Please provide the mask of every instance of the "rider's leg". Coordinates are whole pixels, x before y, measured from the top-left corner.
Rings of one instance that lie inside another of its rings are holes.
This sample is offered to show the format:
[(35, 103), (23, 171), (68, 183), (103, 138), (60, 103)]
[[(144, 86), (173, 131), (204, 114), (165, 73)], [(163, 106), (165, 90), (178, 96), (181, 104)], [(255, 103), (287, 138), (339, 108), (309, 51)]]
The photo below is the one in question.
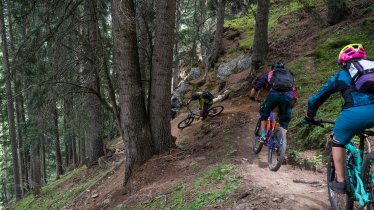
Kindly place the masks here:
[(333, 146), (332, 149), (332, 154), (335, 168), (336, 176), (336, 180), (339, 182), (344, 182), (345, 178), (345, 147)]
[(264, 102), (262, 103), (260, 108), (261, 124), (261, 137), (265, 137), (266, 133), (266, 127), (267, 119), (269, 118), (270, 114), (271, 111), (275, 108), (277, 104), (276, 103), (277, 96), (272, 95), (268, 95)]
[(353, 137), (355, 135), (362, 133), (365, 129), (374, 127), (374, 118), (371, 116), (374, 116), (374, 104), (370, 105), (367, 105), (345, 109), (341, 112), (335, 123), (333, 131), (334, 137), (332, 144), (332, 153), (334, 162), (336, 177), (336, 182), (329, 183), (333, 190), (340, 190), (345, 189), (344, 179), (345, 175), (345, 145), (347, 145)]
[(291, 117), (291, 111), (292, 99), (286, 96), (280, 96), (280, 99), (278, 105), (279, 111), (278, 116), (279, 114), (279, 122), (280, 126), (286, 130), (286, 132), (287, 132), (289, 121), (290, 123)]

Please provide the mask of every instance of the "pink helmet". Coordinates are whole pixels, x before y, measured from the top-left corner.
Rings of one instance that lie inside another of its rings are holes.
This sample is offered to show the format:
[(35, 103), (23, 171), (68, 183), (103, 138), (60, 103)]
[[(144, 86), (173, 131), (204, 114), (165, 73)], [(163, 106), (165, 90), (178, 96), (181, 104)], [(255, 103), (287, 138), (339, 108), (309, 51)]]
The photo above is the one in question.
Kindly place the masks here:
[(345, 46), (340, 52), (338, 60), (338, 64), (342, 64), (342, 62), (344, 62), (348, 61), (352, 59), (360, 59), (358, 58), (366, 59), (367, 55), (366, 52), (361, 44), (352, 44)]

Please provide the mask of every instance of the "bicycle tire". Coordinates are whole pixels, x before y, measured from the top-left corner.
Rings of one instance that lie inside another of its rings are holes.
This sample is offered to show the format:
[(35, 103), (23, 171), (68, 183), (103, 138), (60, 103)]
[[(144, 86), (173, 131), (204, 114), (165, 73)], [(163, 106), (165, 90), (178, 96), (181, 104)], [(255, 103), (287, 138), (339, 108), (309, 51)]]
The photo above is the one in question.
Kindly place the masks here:
[(192, 117), (188, 117), (186, 118), (179, 123), (178, 122), (178, 126), (176, 126), (180, 129), (182, 129), (190, 125), (194, 120), (194, 118)]
[(208, 116), (213, 117), (221, 113), (224, 109), (224, 107), (222, 106), (213, 106), (215, 107), (211, 107), (208, 111)]
[[(273, 148), (268, 150), (268, 166), (270, 170), (275, 172), (278, 171), (282, 164), (284, 160), (285, 156), (287, 141), (285, 129), (279, 126), (278, 126), (274, 129), (273, 140)], [(276, 153), (276, 163), (273, 163), (273, 158)], [(280, 137), (280, 140), (281, 144), (279, 144), (277, 139), (279, 139)]]
[(366, 209), (370, 209), (370, 210), (374, 209), (374, 199), (373, 188), (374, 186), (372, 182), (371, 168), (373, 166), (374, 160), (374, 153), (372, 152), (366, 155), (365, 155), (362, 166), (361, 173), (361, 177), (364, 184), (364, 189), (367, 191), (372, 192), (370, 196), (370, 200), (371, 200), (370, 204), (366, 206)]
[[(335, 180), (335, 169), (333, 161), (332, 154), (330, 154), (328, 159), (327, 172), (327, 182), (328, 194), (330, 203), (333, 210), (349, 210), (353, 209), (354, 202), (352, 198), (351, 194), (349, 190), (346, 194), (336, 193), (330, 188), (329, 182), (331, 182)], [(350, 184), (349, 183), (349, 179), (347, 175), (347, 170), (345, 179), (347, 183), (347, 188), (349, 189)]]
[(258, 154), (261, 150), (263, 146), (263, 143), (259, 141), (259, 140), (261, 136), (261, 119), (259, 119), (256, 125), (254, 134), (252, 140), (252, 149), (255, 154)]

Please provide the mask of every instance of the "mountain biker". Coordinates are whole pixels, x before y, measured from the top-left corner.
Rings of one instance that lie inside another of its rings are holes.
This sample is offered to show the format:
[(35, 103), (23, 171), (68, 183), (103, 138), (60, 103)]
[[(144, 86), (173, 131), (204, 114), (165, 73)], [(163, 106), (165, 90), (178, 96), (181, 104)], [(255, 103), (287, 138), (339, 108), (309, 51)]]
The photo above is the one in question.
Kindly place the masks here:
[(272, 110), (277, 107), (279, 108), (279, 120), (280, 126), (287, 130), (289, 123), (291, 119), (291, 108), (297, 100), (297, 92), (294, 86), (294, 82), (292, 74), (287, 70), (285, 68), (283, 62), (279, 61), (272, 65), (272, 70), (262, 76), (260, 80), (255, 83), (251, 91), (250, 96), (251, 100), (256, 100), (255, 96), (260, 89), (269, 84), (271, 88), (268, 95), (265, 100), (262, 104), (260, 109), (261, 123), (261, 136), (260, 141), (265, 143), (266, 135), (266, 122), (269, 117)]
[[(308, 99), (308, 109), (302, 123), (307, 124), (311, 124), (315, 123), (314, 118), (318, 109), (328, 98), (332, 93), (340, 92), (345, 101), (341, 112), (334, 125), (333, 134), (334, 137), (331, 143), (332, 147), (332, 152), (336, 174), (336, 179), (328, 184), (334, 191), (342, 193), (346, 192), (345, 175), (345, 146), (349, 143), (353, 136), (359, 134), (368, 128), (374, 127), (374, 69), (374, 61), (366, 60), (366, 52), (361, 44), (351, 44), (344, 47), (340, 52), (338, 62), (341, 68), (334, 76), (330, 78), (324, 86), (313, 96)], [(362, 70), (362, 74), (358, 75), (352, 75)]]
[(212, 104), (213, 104), (213, 100), (214, 96), (208, 91), (204, 91), (200, 92), (192, 92), (191, 97), (192, 98), (188, 101), (188, 105), (192, 100), (199, 100), (199, 104), (200, 116), (202, 117), (202, 121), (203, 120), (207, 117), (208, 111)]

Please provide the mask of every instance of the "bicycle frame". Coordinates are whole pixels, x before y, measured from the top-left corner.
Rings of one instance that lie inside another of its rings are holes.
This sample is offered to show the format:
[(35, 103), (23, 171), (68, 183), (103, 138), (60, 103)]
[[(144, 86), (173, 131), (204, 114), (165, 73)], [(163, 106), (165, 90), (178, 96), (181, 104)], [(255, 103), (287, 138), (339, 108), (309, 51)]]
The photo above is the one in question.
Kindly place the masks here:
[(195, 116), (200, 116), (200, 114), (193, 112), (190, 108), (188, 104), (186, 107), (189, 112), (188, 115), (188, 117), (193, 118), (197, 117)]
[[(361, 171), (363, 159), (364, 149), (364, 142), (365, 138), (364, 137), (360, 137), (360, 144), (358, 150), (352, 141), (351, 139), (350, 143), (346, 146), (346, 163), (348, 175), (350, 182), (350, 186), (352, 190), (353, 188), (353, 193), (355, 200), (359, 201), (360, 205), (363, 206), (368, 203), (370, 202), (369, 197), (370, 194), (366, 192), (364, 188), (364, 184), (361, 178)], [(353, 158), (353, 163), (350, 163), (350, 158)]]
[[(266, 128), (266, 132), (268, 137), (268, 141), (267, 139), (269, 149), (273, 149), (273, 133), (277, 122), (276, 122), (273, 112), (271, 112), (267, 122)], [(278, 144), (280, 144), (280, 142), (277, 138)]]

